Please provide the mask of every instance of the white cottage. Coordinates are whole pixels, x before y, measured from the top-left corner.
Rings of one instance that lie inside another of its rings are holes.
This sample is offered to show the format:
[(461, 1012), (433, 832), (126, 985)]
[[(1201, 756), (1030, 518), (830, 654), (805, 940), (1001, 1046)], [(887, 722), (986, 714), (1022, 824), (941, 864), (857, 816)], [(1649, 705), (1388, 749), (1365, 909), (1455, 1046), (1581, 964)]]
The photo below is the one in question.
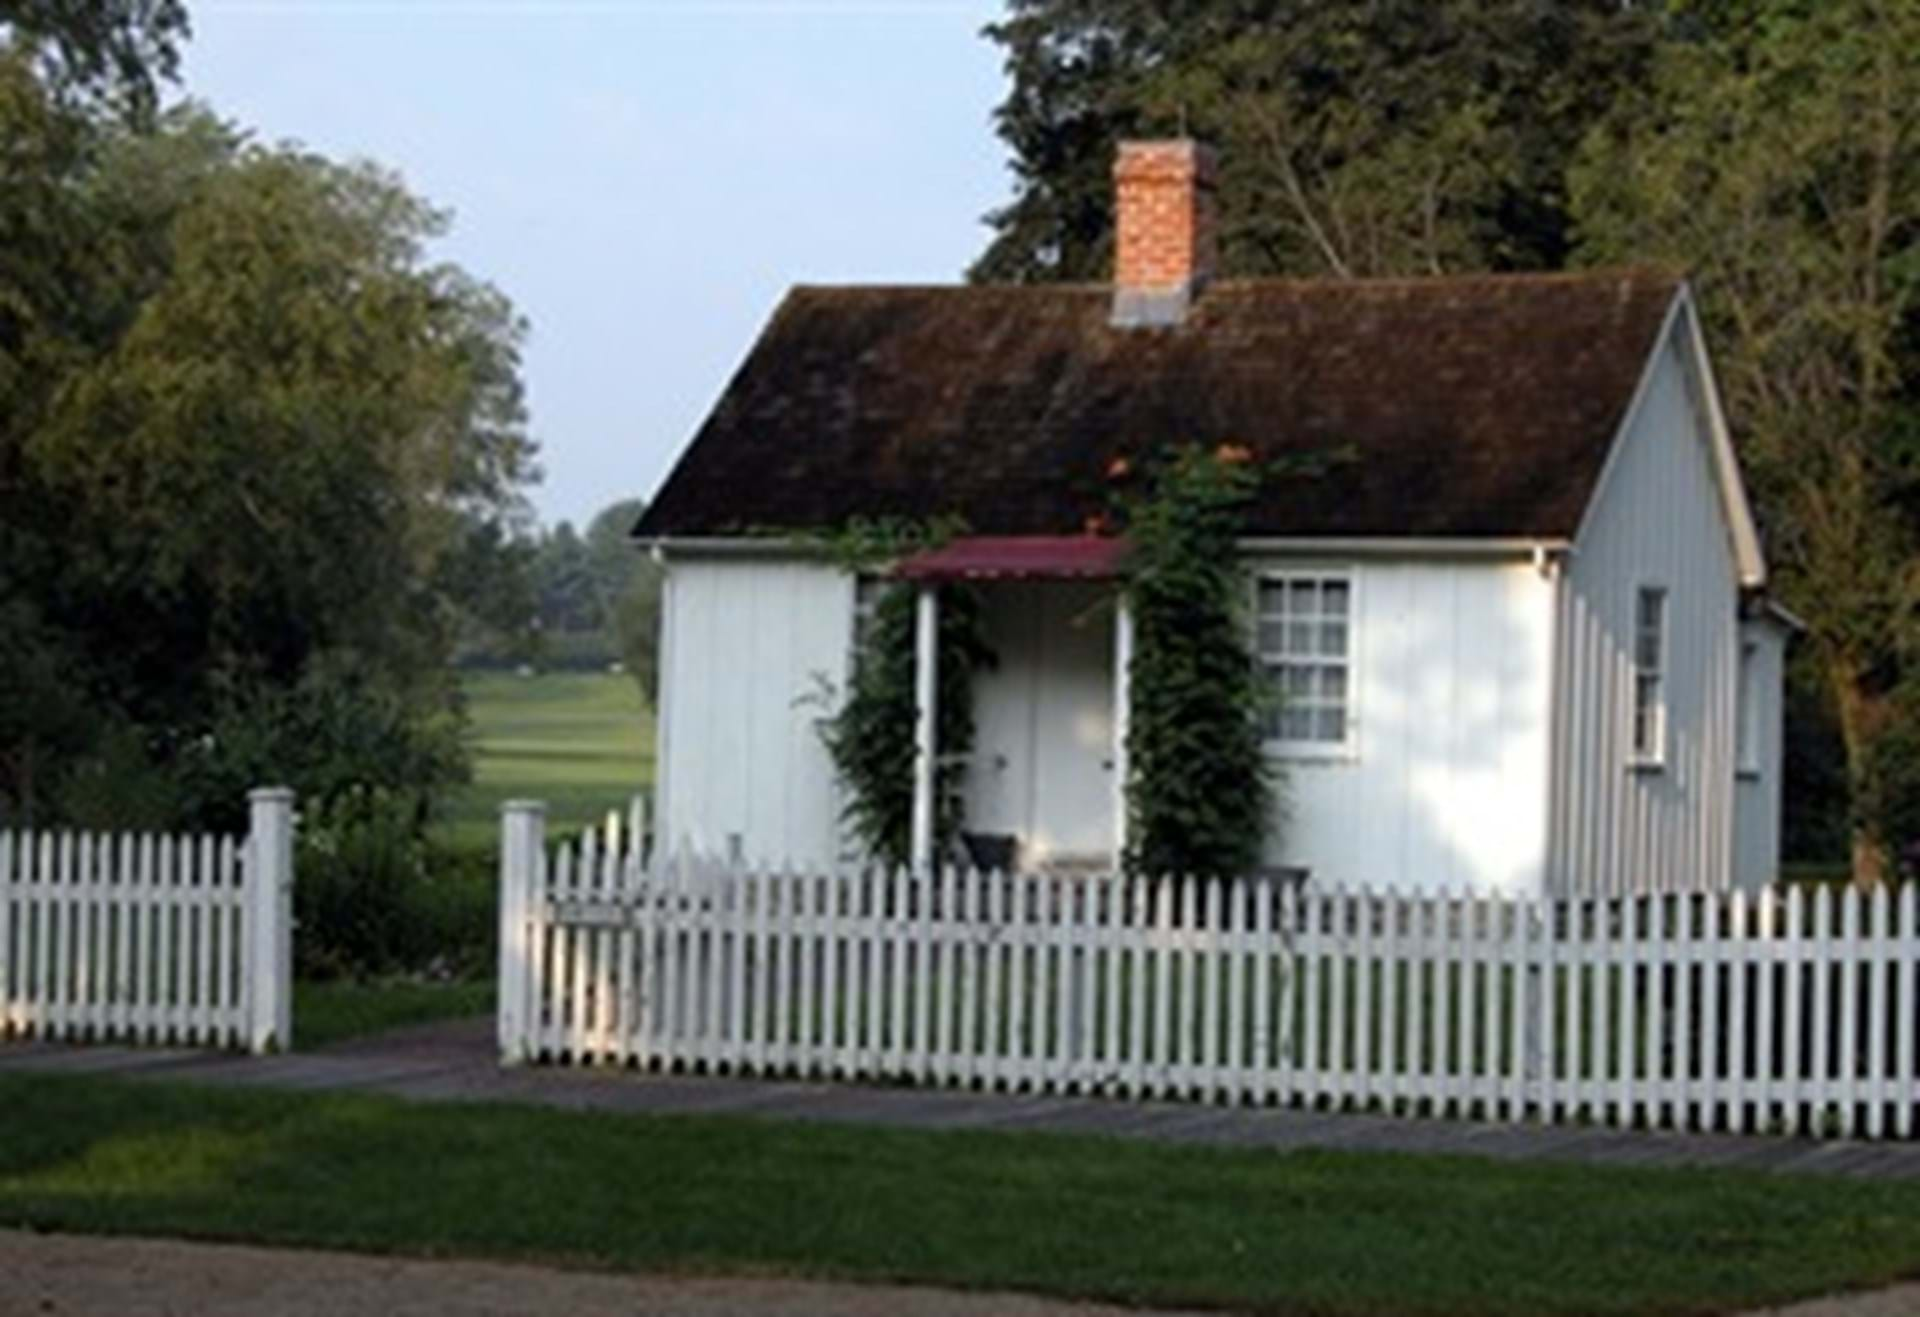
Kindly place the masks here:
[[(1676, 274), (1643, 270), (1378, 281), (1213, 280), (1211, 157), (1190, 141), (1125, 144), (1116, 163), (1118, 232), (1113, 286), (797, 288), (787, 297), (634, 532), (665, 564), (657, 807), (668, 839), (754, 857), (843, 858), (842, 802), (817, 727), (819, 690), (844, 690), (861, 593), (855, 578), (808, 551), (808, 534), (859, 518), (958, 516), (970, 534), (897, 568), (921, 590), (922, 655), (929, 656), (941, 582), (964, 578), (981, 589), (999, 665), (974, 690), (978, 736), (965, 787), (969, 830), (1015, 837), (1023, 867), (1106, 867), (1123, 844), (1128, 619), (1112, 578), (1121, 545), (1098, 534), (1110, 465), (1183, 443), (1243, 445), (1260, 461), (1302, 453), (1348, 453), (1321, 476), (1268, 481), (1249, 510), (1242, 539), (1261, 665), (1288, 695), (1268, 742), (1286, 770), (1287, 814), (1268, 859), (1328, 881), (1548, 893), (1709, 889), (1768, 881), (1777, 862), (1782, 654), (1791, 620), (1775, 606), (1690, 290)], [(920, 772), (915, 844), (929, 851), (931, 786)], [(922, 709), (922, 767), (931, 762), (931, 720)]]

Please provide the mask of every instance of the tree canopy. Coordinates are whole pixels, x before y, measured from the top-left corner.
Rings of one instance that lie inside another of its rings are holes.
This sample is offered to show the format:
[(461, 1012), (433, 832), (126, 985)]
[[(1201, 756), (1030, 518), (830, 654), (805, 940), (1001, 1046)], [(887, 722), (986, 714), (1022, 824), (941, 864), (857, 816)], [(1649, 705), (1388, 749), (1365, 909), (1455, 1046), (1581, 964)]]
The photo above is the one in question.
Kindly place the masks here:
[[(291, 146), (267, 147), (193, 103), (141, 123), (63, 95), (62, 78), (126, 80), (135, 54), (163, 73), (184, 20), (166, 4), (127, 6), (95, 73), (82, 42), (50, 66), (24, 19), (0, 50), (0, 337), (0, 676), (0, 807), (74, 815), (74, 783), (102, 775), (191, 784), (191, 764), (227, 750), (211, 731), (238, 708), (276, 709), (266, 692), (332, 689), (307, 712), (370, 701), (405, 713), (389, 721), (391, 737), (450, 737), (447, 661), (461, 607), (446, 569), (463, 545), (524, 515), (521, 490), (535, 474), (518, 371), (524, 324), (500, 292), (426, 253), (447, 219), (376, 165), (341, 165)], [(389, 741), (390, 761), (457, 768), (457, 754), (408, 755)]]
[(1012, 88), (996, 112), (997, 131), (1012, 151), (1016, 200), (988, 218), (996, 237), (973, 268), (976, 279), (1029, 281), (1103, 279), (1110, 264), (1112, 147), (1121, 137), (1191, 132), (1220, 148), (1220, 260), (1224, 274), (1352, 276), (1534, 267), (1562, 262), (1571, 244), (1564, 178), (1566, 163), (1590, 126), (1643, 74), (1659, 27), (1650, 9), (1609, 0), (1329, 0), (1199, 0), (1172, 7), (1153, 0), (1010, 0), (1008, 17), (986, 31), (1004, 49)]

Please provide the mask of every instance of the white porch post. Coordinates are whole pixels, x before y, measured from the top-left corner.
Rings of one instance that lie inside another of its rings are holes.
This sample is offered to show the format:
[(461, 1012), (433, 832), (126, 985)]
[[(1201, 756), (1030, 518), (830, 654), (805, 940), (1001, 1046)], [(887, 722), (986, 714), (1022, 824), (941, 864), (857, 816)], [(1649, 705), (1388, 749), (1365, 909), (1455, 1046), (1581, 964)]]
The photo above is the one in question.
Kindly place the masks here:
[(936, 705), (938, 682), (938, 589), (930, 583), (919, 586), (916, 616), (916, 756), (911, 831), (911, 866), (915, 871), (928, 872), (933, 866), (935, 765), (937, 753), (936, 732)]
[(1130, 672), (1134, 636), (1131, 609), (1125, 593), (1121, 591), (1116, 597), (1115, 611), (1112, 734), (1112, 780), (1114, 849), (1113, 862), (1116, 873), (1122, 868), (1128, 840), (1127, 786), (1129, 767), (1127, 745), (1130, 727)]

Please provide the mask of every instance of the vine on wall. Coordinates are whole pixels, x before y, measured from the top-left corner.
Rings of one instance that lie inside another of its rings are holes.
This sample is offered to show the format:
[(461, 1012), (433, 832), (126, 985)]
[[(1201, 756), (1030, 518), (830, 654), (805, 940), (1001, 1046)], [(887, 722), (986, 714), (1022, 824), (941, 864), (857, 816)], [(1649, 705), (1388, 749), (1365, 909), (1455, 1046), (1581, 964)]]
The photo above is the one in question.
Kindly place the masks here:
[[(882, 582), (870, 622), (857, 637), (847, 697), (822, 725), (821, 734), (848, 797), (842, 816), (866, 850), (876, 858), (896, 866), (909, 863), (916, 748), (916, 589), (901, 582)], [(938, 750), (934, 779), (934, 835), (936, 855), (945, 854), (964, 824), (964, 780), (976, 736), (972, 697), (974, 673), (994, 665), (996, 657), (984, 640), (978, 591), (968, 585), (940, 587), (937, 644), (936, 738)], [(856, 521), (818, 541), (825, 552), (848, 571), (860, 574), (950, 538), (959, 530), (954, 522)]]
[[(1239, 875), (1256, 866), (1275, 820), (1280, 781), (1263, 750), (1262, 717), (1273, 699), (1251, 653), (1248, 613), (1251, 585), (1235, 549), (1241, 512), (1260, 482), (1246, 449), (1226, 444), (1212, 451), (1190, 446), (1174, 451), (1150, 473), (1148, 491), (1121, 504), (1131, 543), (1124, 586), (1134, 619), (1125, 795), (1128, 817), (1126, 866), (1134, 872), (1191, 875)], [(1128, 475), (1125, 460), (1117, 460), (1109, 476)]]

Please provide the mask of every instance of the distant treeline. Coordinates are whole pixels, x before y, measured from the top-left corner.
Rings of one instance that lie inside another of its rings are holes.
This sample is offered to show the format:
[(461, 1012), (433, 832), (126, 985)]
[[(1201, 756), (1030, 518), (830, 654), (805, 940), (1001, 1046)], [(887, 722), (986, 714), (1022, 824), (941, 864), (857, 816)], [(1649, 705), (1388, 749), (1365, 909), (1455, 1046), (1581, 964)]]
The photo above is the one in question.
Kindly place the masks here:
[(660, 604), (661, 570), (627, 538), (645, 505), (641, 499), (623, 499), (596, 513), (582, 535), (569, 521), (496, 545), (491, 553), (491, 576), (471, 602), (469, 624), (455, 653), (458, 665), (473, 668), (605, 669), (620, 664), (651, 702), (656, 685), (655, 650)]

